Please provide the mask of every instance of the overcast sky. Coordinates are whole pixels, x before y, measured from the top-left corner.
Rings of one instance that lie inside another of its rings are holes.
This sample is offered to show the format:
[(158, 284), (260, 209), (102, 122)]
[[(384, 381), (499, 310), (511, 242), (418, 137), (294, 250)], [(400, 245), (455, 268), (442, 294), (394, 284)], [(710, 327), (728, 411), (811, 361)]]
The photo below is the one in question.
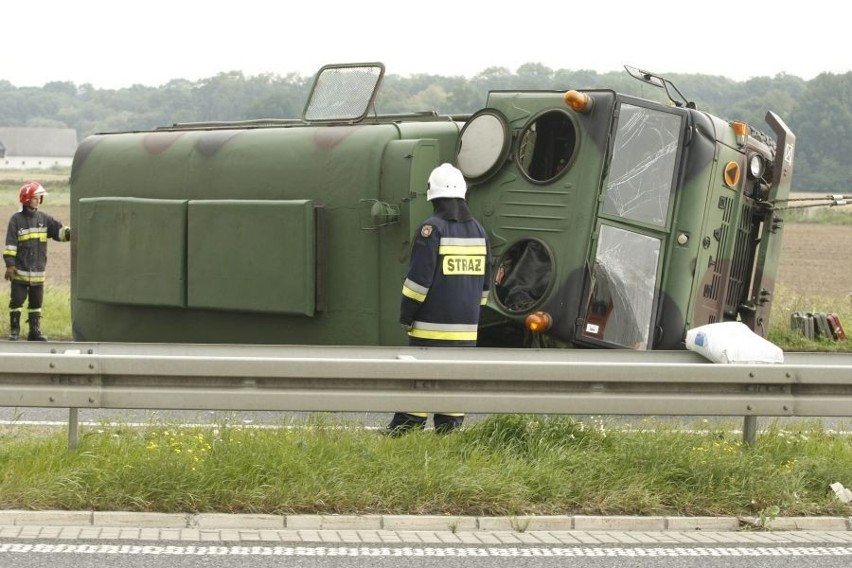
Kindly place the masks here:
[(4, 30), (0, 77), (18, 87), (41, 86), (50, 81), (69, 81), (101, 88), (119, 88), (139, 84), (156, 87), (178, 78), (194, 81), (228, 71), (242, 71), (245, 75), (298, 73), (310, 77), (324, 64), (382, 61), (388, 74), (407, 75), (419, 73), (471, 77), (494, 65), (514, 71), (523, 63), (540, 63), (552, 69), (620, 71), (625, 64), (658, 73), (697, 73), (723, 76), (736, 80), (787, 73), (808, 80), (823, 72), (842, 73), (852, 71), (852, 24), (836, 12), (837, 0), (811, 0), (803, 4), (770, 0), (612, 0), (583, 1), (531, 0), (488, 2), (481, 0), (372, 1), (248, 0), (146, 0), (142, 2), (92, 0), (6, 0), (0, 10)]

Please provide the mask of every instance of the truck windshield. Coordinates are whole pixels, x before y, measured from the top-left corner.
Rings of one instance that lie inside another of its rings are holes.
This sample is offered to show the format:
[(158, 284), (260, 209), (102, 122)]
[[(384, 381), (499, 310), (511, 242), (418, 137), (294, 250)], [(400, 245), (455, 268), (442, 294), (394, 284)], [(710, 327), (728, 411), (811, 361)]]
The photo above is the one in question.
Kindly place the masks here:
[(675, 168), (681, 130), (682, 116), (662, 111), (623, 103), (621, 105), (608, 176), (604, 191), (602, 213), (661, 227), (666, 225), (673, 184), (675, 179)]
[(608, 172), (602, 188), (598, 241), (591, 263), (591, 271), (583, 325), (579, 333), (584, 337), (613, 345), (636, 349), (652, 348), (660, 254), (668, 225), (674, 185), (677, 178), (678, 151), (682, 134), (683, 115), (663, 108), (650, 108), (622, 102), (619, 109)]
[(660, 239), (602, 224), (592, 274), (592, 287), (586, 310), (586, 315), (582, 334), (590, 338), (625, 347), (641, 350), (650, 348), (650, 336), (655, 294), (655, 284), (660, 251)]

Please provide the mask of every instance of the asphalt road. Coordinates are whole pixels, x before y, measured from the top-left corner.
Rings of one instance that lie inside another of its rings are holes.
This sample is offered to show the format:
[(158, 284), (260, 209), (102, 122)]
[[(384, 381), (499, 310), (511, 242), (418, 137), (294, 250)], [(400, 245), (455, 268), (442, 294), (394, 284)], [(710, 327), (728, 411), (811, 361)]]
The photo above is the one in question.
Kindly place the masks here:
[(833, 543), (813, 544), (788, 543), (749, 545), (720, 543), (712, 546), (671, 543), (643, 545), (550, 546), (364, 545), (331, 545), (323, 544), (236, 546), (214, 543), (64, 542), (23, 542), (0, 542), (0, 568), (134, 568), (167, 566), (171, 568), (257, 568), (291, 566), (306, 568), (382, 568), (386, 567), (425, 568), (447, 568), (461, 566), (468, 568), (541, 568), (570, 566), (574, 568), (680, 568), (700, 566), (704, 568), (776, 568), (797, 567), (847, 568), (852, 560), (852, 543), (842, 544)]

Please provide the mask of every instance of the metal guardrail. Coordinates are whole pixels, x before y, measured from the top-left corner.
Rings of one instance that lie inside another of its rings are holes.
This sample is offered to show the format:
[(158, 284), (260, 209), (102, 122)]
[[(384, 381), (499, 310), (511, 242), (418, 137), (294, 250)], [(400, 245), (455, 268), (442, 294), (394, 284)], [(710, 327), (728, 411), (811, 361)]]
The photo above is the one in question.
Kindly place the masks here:
[(745, 439), (752, 438), (750, 416), (852, 417), (852, 353), (786, 353), (784, 364), (719, 365), (688, 351), (662, 351), (530, 349), (290, 346), (163, 344), (67, 343), (0, 343), (0, 406), (111, 409), (147, 409), (395, 412), (400, 409), (448, 410), (481, 413), (506, 413), (695, 416), (746, 416)]

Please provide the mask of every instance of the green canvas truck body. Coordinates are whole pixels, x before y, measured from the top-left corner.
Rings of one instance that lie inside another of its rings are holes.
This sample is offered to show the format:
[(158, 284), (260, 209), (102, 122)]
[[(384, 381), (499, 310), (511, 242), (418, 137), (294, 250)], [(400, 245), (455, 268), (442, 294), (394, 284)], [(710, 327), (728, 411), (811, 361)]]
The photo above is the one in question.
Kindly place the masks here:
[[(457, 165), (467, 177), (470, 208), (488, 231), (492, 247), (492, 290), (480, 322), (481, 345), (515, 347), (544, 345), (646, 349), (681, 349), (687, 328), (737, 318), (765, 336), (784, 225), (770, 203), (787, 198), (792, 174), (795, 137), (778, 116), (766, 114), (775, 139), (741, 123), (725, 121), (682, 103), (663, 104), (606, 90), (564, 91), (493, 91), (480, 111), (468, 116), (443, 116), (435, 113), (383, 116), (371, 111), (385, 68), (379, 64), (329, 66), (319, 71), (303, 119), (173, 125), (149, 131), (97, 134), (81, 142), (72, 167), (72, 314), (75, 339), (86, 341), (370, 345), (401, 345), (407, 341), (397, 317), (413, 232), (432, 210), (425, 198), (428, 173), (444, 161)], [(632, 69), (639, 79), (670, 88), (670, 82)]]

